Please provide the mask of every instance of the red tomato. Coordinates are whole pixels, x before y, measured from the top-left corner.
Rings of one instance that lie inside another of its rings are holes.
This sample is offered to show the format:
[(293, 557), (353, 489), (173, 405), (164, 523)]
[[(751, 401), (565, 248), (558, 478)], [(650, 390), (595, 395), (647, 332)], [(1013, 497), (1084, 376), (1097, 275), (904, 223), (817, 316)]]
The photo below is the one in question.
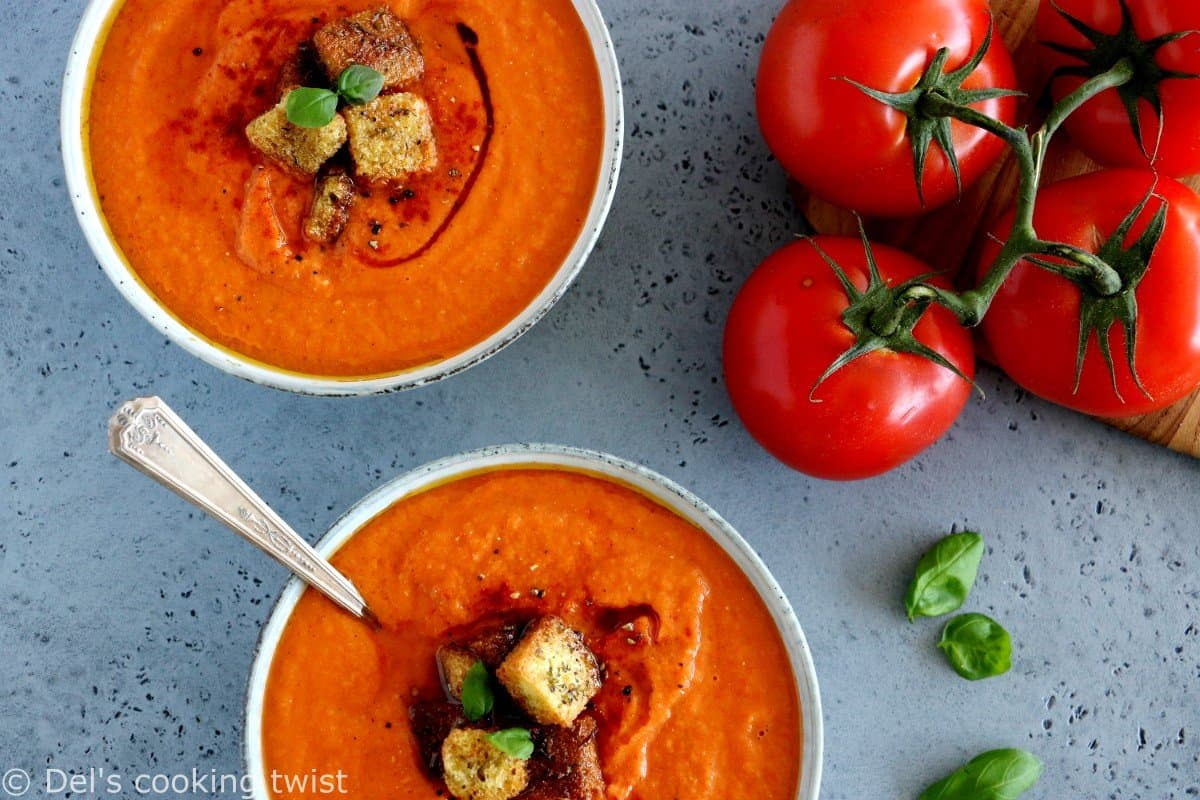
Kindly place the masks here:
[[(843, 481), (879, 475), (909, 460), (939, 439), (960, 415), (972, 386), (953, 372), (916, 355), (877, 351), (846, 365), (812, 393), (819, 377), (856, 339), (840, 318), (849, 304), (844, 288), (810, 241), (788, 245), (771, 256), (752, 274), (733, 306), (725, 331), (724, 366), (728, 389), (737, 412), (753, 436), (776, 457), (793, 468), (816, 477)], [(971, 337), (944, 308), (932, 308), (913, 329), (917, 339), (944, 356), (970, 377), (974, 374), (974, 352)], [(858, 238), (816, 237), (816, 241), (861, 290), (867, 288), (868, 276), (863, 244)], [(883, 277), (890, 285), (931, 271), (928, 266), (897, 249), (876, 245), (874, 249)]]
[[(948, 72), (970, 60), (986, 37), (990, 19), (988, 0), (793, 0), (784, 7), (767, 37), (758, 73), (757, 90), (758, 119), (766, 141), (788, 173), (815, 194), (838, 205), (871, 215), (903, 216), (917, 214), (955, 199), (958, 191), (948, 160), (935, 143), (929, 150), (923, 183), (925, 208), (918, 197), (906, 117), (838, 78), (850, 78), (871, 88), (892, 93), (913, 90), (938, 48), (949, 47)], [(952, 121), (951, 132), (964, 186), (974, 183), (999, 159), (1005, 147), (1001, 140), (974, 127)], [(983, 62), (963, 85), (968, 89), (1017, 87), (1011, 57), (997, 33)], [(1012, 97), (981, 102), (973, 108), (1012, 125), (1018, 105)]]
[[(1134, 293), (1138, 309), (1135, 365), (1148, 397), (1136, 385), (1126, 359), (1126, 335), (1119, 322), (1108, 333), (1120, 397), (1100, 351), (1098, 335), (1091, 332), (1078, 391), (1075, 386), (1082, 292), (1073, 282), (1026, 262), (1020, 263), (1004, 285), (984, 319), (983, 332), (997, 363), (1020, 385), (1049, 400), (1089, 414), (1116, 417), (1148, 413), (1171, 405), (1200, 386), (1200, 197), (1172, 179), (1159, 178), (1156, 192), (1170, 204), (1165, 229), (1144, 276)], [(1040, 193), (1034, 222), (1040, 237), (1096, 251), (1099, 243), (1108, 240), (1153, 184), (1156, 177), (1147, 171), (1116, 169), (1098, 172), (1051, 185)], [(1153, 198), (1125, 239), (1130, 247), (1140, 236), (1162, 204)], [(1011, 227), (1011, 213), (996, 224), (992, 233), (1003, 238)], [(986, 266), (995, 256), (998, 246), (990, 242), (982, 254)]]
[[(1158, 84), (1163, 113), (1161, 136), (1154, 165), (1161, 173), (1178, 176), (1200, 173), (1200, 79), (1168, 79)], [(1116, 90), (1111, 90), (1090, 101), (1068, 120), (1066, 128), (1072, 139), (1091, 157), (1109, 166), (1147, 166), (1147, 160), (1133, 132), (1130, 118)], [(1168, 33), (1200, 30), (1200, 3), (1195, 0), (1127, 0), (1137, 37), (1147, 41)], [(1115, 34), (1123, 27), (1120, 0), (1057, 0), (1057, 6), (1085, 24), (1107, 34)], [(1050, 2), (1043, 2), (1038, 13), (1037, 27), (1040, 41), (1078, 48), (1091, 48), (1088, 38), (1069, 24)], [(1200, 35), (1195, 34), (1163, 46), (1150, 61), (1161, 69), (1200, 74)], [(1148, 100), (1139, 101), (1139, 117), (1146, 152), (1153, 153), (1160, 126)], [(1039, 49), (1048, 70), (1081, 65), (1081, 60), (1043, 46)], [(1085, 80), (1077, 76), (1062, 76), (1053, 82), (1052, 93), (1057, 101), (1075, 89)]]

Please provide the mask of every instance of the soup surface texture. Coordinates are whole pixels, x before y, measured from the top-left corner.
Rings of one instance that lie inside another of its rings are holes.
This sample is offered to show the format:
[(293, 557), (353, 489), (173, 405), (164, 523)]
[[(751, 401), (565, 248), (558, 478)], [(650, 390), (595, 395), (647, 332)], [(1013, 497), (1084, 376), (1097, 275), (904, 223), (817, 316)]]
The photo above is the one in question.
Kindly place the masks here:
[(344, 773), (349, 794), (359, 800), (438, 797), (442, 787), (424, 775), (407, 714), (412, 702), (441, 695), (434, 654), (449, 632), (498, 611), (559, 614), (582, 633), (608, 672), (594, 704), (601, 761), (610, 800), (793, 800), (798, 786), (802, 736), (795, 683), (787, 652), (769, 613), (751, 583), (717, 544), (686, 520), (626, 486), (585, 474), (558, 470), (510, 469), (468, 476), (402, 500), (363, 527), (336, 555), (333, 562), (357, 583), (384, 625), (374, 631), (307, 589), (285, 629), (271, 665), (262, 720), (266, 772), (283, 776)]
[(408, 23), (425, 56), (425, 77), (409, 90), (425, 98), (432, 112), (439, 162), (435, 170), (361, 192), (344, 235), (333, 245), (318, 245), (302, 236), (302, 221), (313, 196), (313, 183), (270, 164), (246, 141), (245, 126), (280, 100), (280, 70), (324, 24), (384, 4), (382, 0), (126, 0), (117, 12), (97, 63), (85, 121), (93, 178), (107, 223), (129, 264), (152, 293), (184, 324), (218, 345), (272, 366), (307, 374), (345, 378), (381, 375), (444, 360), (479, 344), (513, 320), (545, 289), (572, 249), (584, 225), (598, 180), (605, 118), (599, 76), (589, 38), (570, 0), (391, 0), (390, 7)]

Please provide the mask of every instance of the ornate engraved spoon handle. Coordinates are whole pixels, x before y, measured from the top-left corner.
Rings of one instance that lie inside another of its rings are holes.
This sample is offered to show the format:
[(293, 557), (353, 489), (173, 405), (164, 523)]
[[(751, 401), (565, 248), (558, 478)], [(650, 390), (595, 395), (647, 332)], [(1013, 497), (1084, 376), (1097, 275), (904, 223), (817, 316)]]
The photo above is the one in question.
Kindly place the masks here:
[(156, 397), (131, 400), (122, 405), (109, 423), (109, 446), (113, 454), (194, 504), (264, 551), (305, 581), (355, 616), (376, 622), (357, 588), (319, 554), (235, 474), (182, 420), (164, 401)]

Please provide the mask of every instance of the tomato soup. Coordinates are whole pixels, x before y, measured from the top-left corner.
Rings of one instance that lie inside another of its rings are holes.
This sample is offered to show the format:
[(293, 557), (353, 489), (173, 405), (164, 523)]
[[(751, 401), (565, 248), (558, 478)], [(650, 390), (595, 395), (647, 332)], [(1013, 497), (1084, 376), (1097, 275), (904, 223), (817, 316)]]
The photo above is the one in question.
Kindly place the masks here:
[(356, 533), (335, 556), (334, 563), (358, 585), (383, 624), (378, 631), (344, 613), (310, 589), (300, 599), (275, 651), (265, 694), (262, 730), (267, 775), (344, 774), (348, 793), (357, 800), (445, 797), (442, 785), (425, 776), (408, 716), (411, 705), (441, 692), (434, 654), (449, 632), (494, 613), (556, 614), (580, 631), (606, 670), (603, 688), (593, 702), (601, 764), (610, 800), (795, 800), (802, 742), (799, 704), (790, 659), (770, 614), (746, 576), (714, 541), (688, 521), (626, 486), (577, 472), (514, 468), (465, 477), (400, 501)]
[(324, 24), (385, 4), (378, 0), (126, 0), (116, 13), (95, 68), (84, 128), (95, 187), (110, 231), (136, 275), (174, 316), (210, 341), (265, 364), (305, 374), (347, 378), (383, 375), (447, 359), (481, 343), (526, 310), (559, 271), (582, 230), (598, 183), (605, 124), (600, 78), (590, 40), (571, 0), (390, 0), (389, 7), (406, 21), (424, 56), (425, 74), (411, 91), (425, 99), (432, 115), (439, 162), (432, 171), (361, 191), (344, 234), (333, 245), (318, 245), (302, 235), (302, 220), (313, 197), (313, 181), (285, 172), (250, 147), (245, 126), (281, 101), (280, 76), (284, 67)]

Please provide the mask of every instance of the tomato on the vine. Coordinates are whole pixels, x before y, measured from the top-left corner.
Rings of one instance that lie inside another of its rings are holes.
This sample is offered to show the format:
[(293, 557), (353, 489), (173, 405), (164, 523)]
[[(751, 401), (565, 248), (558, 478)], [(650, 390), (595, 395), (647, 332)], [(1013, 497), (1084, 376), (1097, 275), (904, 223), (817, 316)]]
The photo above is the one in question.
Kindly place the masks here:
[[(839, 265), (858, 291), (867, 290), (870, 276), (864, 243), (856, 238), (818, 236), (812, 240), (793, 243), (773, 254), (753, 273), (736, 300), (727, 323), (724, 342), (724, 366), (728, 389), (736, 409), (751, 434), (770, 452), (789, 466), (815, 477), (839, 480), (861, 479), (881, 474), (911, 459), (939, 439), (959, 416), (971, 391), (975, 364), (972, 337), (945, 308), (933, 307), (925, 313), (912, 331), (917, 341), (954, 365), (964, 376), (919, 355), (880, 348), (855, 359), (818, 384), (830, 366), (856, 344), (856, 336), (842, 318), (850, 304), (848, 294), (822, 253)], [(876, 244), (873, 250), (883, 282), (893, 285), (930, 273), (928, 266), (901, 251)]]
[[(1080, 86), (1086, 78), (1107, 70), (1124, 56), (1134, 60), (1135, 78), (1120, 89), (1108, 90), (1090, 101), (1068, 119), (1065, 127), (1072, 140), (1092, 158), (1109, 166), (1146, 167), (1151, 156), (1156, 170), (1173, 177), (1200, 173), (1200, 79), (1182, 76), (1200, 73), (1200, 2), (1181, 0), (1044, 0), (1038, 12), (1037, 25), (1041, 56), (1048, 70), (1056, 74), (1051, 87), (1056, 102)], [(1079, 30), (1064, 14), (1093, 31), (1089, 34)], [(1140, 142), (1133, 123), (1136, 118), (1140, 132)], [(1161, 123), (1155, 108), (1155, 103), (1161, 107)], [(1075, 53), (1061, 52), (1062, 47), (1079, 51)]]
[[(944, 68), (949, 72), (965, 66), (987, 41), (992, 20), (988, 0), (914, 0), (906, 3), (883, 0), (793, 0), (785, 6), (768, 34), (758, 71), (757, 94), (758, 120), (768, 145), (790, 175), (815, 194), (838, 205), (870, 215), (903, 216), (917, 214), (956, 199), (958, 188), (952, 164), (936, 138), (928, 139), (921, 196), (917, 189), (912, 131), (924, 126), (932, 130), (937, 120), (913, 120), (867, 94), (846, 79), (885, 93), (905, 93), (917, 87), (939, 48), (950, 50)], [(998, 137), (957, 121), (950, 122), (944, 137), (952, 141), (963, 187), (976, 182), (1003, 154), (1004, 144)], [(996, 33), (979, 65), (957, 87), (966, 92), (1015, 89), (1016, 81), (1011, 56)], [(993, 97), (976, 102), (972, 108), (1012, 125), (1018, 107), (1013, 97)]]
[[(1174, 404), (1200, 386), (1200, 198), (1186, 186), (1143, 170), (1111, 169), (1062, 181), (1040, 191), (1033, 221), (1040, 237), (1097, 252), (1107, 243), (1131, 253), (1150, 247), (1144, 236), (1165, 206), (1165, 225), (1148, 261), (1125, 266), (1125, 284), (1119, 294), (1098, 297), (1066, 277), (1025, 261), (1019, 263), (1000, 289), (982, 324), (987, 343), (998, 365), (1021, 386), (1046, 399), (1088, 414), (1115, 417), (1145, 414)], [(1143, 200), (1147, 203), (1124, 238), (1119, 236), (1120, 225)], [(1004, 239), (1012, 225), (1011, 213), (996, 223), (992, 234)], [(994, 259), (1000, 245), (990, 241), (982, 254), (982, 270)], [(1137, 316), (1134, 326), (1109, 316), (1132, 309)], [(1127, 329), (1136, 331), (1130, 370)], [(1101, 345), (1106, 343), (1114, 363), (1110, 370)], [(1081, 336), (1086, 347), (1077, 382)], [(1094, 321), (1081, 328), (1081, 313)]]

